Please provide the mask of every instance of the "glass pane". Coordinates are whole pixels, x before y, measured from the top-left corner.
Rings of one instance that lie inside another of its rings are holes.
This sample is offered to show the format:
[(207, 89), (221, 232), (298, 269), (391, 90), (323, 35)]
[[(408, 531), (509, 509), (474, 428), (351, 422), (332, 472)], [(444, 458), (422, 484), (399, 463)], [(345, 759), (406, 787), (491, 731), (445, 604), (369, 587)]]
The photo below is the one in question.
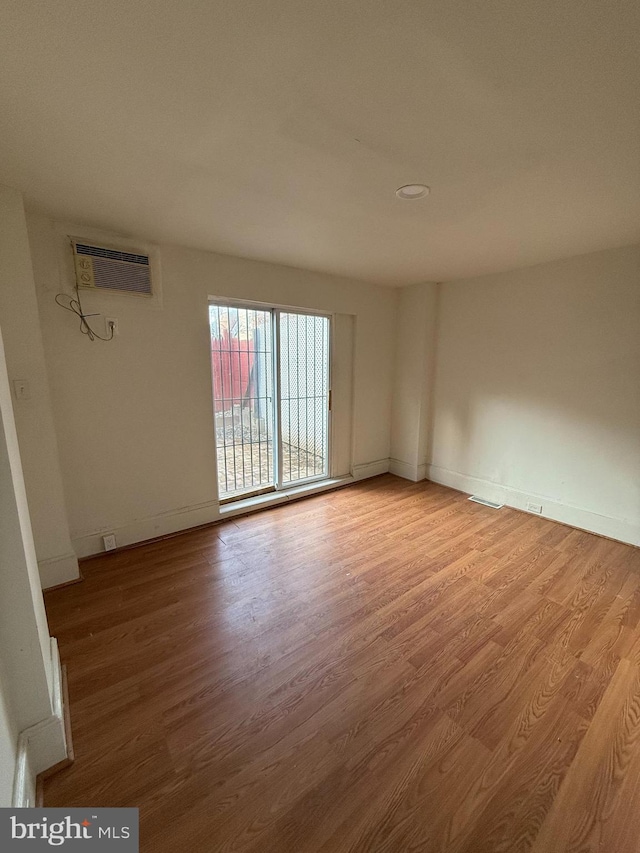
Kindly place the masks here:
[(219, 494), (220, 500), (267, 488), (276, 484), (273, 462), (273, 362), (271, 312), (232, 306), (211, 305), (209, 311), (210, 318), (214, 411), (218, 469)]
[(281, 421), (282, 441), (283, 483), (290, 483), (312, 477), (328, 475), (328, 400), (329, 378), (329, 321), (327, 317), (281, 312), (280, 319)]

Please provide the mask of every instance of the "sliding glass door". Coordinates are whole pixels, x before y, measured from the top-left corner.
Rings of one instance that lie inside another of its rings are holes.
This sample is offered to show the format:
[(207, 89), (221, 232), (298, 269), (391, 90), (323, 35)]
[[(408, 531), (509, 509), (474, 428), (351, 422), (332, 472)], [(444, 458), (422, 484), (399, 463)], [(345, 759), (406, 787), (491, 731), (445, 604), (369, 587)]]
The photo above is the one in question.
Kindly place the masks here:
[(244, 306), (240, 304), (212, 303), (210, 307), (211, 351), (219, 497), (222, 502), (289, 487), (329, 476), (330, 342), (330, 322), (328, 316), (269, 308)]
[(217, 455), (219, 493), (221, 499), (249, 492), (254, 493), (274, 488), (276, 472), (274, 462), (274, 378), (273, 319), (270, 311), (223, 305), (210, 305), (211, 351), (215, 432)]
[(280, 390), (280, 437), (282, 446), (280, 476), (283, 485), (315, 477), (328, 475), (328, 442), (329, 342), (329, 320), (323, 316), (281, 312), (279, 316)]

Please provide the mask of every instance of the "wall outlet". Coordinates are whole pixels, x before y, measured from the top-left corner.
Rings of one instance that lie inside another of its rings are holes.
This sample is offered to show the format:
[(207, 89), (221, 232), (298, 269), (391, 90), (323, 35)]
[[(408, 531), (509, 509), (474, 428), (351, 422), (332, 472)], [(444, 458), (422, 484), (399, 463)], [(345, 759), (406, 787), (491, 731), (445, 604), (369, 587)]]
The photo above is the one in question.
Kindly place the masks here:
[(102, 537), (105, 551), (113, 550), (117, 547), (116, 542), (116, 538), (114, 534), (109, 534)]
[(118, 320), (115, 318), (105, 318), (106, 335), (109, 336), (113, 333), (114, 337), (119, 335), (119, 329)]
[(534, 513), (541, 514), (542, 512), (542, 505), (534, 503), (528, 502), (527, 505), (527, 511)]

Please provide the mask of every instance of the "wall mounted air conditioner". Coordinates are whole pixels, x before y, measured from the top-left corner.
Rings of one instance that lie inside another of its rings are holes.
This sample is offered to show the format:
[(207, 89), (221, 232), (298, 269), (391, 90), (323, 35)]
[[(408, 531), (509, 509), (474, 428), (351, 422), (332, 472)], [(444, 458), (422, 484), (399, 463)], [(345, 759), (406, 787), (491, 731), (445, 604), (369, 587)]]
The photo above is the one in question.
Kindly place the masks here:
[(76, 283), (79, 288), (87, 288), (97, 290), (105, 290), (144, 296), (153, 296), (149, 255), (89, 243), (78, 238), (70, 237), (74, 258), (76, 278)]

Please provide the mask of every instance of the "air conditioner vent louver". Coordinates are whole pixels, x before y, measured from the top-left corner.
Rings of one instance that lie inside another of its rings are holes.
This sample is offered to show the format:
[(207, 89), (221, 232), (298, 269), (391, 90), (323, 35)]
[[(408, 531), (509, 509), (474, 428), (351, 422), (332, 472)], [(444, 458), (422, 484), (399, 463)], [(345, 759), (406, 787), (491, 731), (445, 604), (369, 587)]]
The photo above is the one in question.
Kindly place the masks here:
[(76, 248), (77, 253), (80, 254), (139, 264), (149, 266), (149, 260), (148, 256), (121, 251), (114, 250), (100, 247), (77, 243)]
[(484, 499), (480, 498), (476, 496), (470, 496), (469, 500), (494, 509), (499, 509), (503, 507), (503, 505)]
[(79, 287), (97, 289), (101, 289), (148, 296), (152, 295), (152, 286), (149, 257), (143, 254), (93, 245), (74, 240), (72, 240), (76, 271), (76, 282)]

